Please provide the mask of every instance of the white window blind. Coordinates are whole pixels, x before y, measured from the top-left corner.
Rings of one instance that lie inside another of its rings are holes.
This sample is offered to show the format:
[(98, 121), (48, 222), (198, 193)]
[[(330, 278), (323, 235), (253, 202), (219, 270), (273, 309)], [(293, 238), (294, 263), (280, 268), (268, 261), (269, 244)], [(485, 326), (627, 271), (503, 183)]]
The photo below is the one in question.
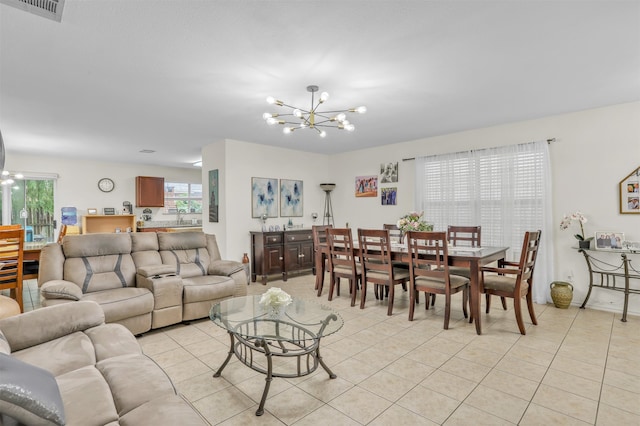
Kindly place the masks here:
[[(434, 224), (434, 230), (446, 230), (448, 225), (480, 225), (482, 229), (482, 246), (509, 246), (508, 260), (519, 260), (524, 233), (539, 229), (543, 230), (541, 243), (544, 248), (551, 242), (551, 231), (547, 236), (545, 232), (550, 222), (550, 172), (547, 142), (535, 142), (510, 146), (416, 158), (416, 209), (424, 212), (424, 217)], [(534, 298), (539, 304), (548, 300), (547, 275), (553, 263), (540, 253), (536, 265), (536, 283), (542, 285), (538, 291), (538, 299), (534, 288)], [(552, 252), (549, 245), (547, 255)]]

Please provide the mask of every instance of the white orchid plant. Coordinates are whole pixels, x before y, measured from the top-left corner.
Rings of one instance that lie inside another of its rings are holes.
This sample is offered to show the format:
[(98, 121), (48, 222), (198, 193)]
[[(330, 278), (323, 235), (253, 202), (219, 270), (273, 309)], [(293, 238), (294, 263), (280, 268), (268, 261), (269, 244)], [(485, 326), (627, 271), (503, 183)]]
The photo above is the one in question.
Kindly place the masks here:
[(587, 219), (581, 212), (577, 211), (570, 215), (565, 214), (560, 224), (560, 228), (563, 230), (567, 229), (571, 224), (571, 223), (575, 221), (579, 223), (580, 229), (580, 234), (574, 234), (575, 238), (580, 241), (589, 241), (594, 238), (592, 237), (585, 238), (584, 226), (583, 225), (587, 223)]
[(405, 215), (400, 218), (397, 222), (397, 227), (404, 233), (411, 231), (431, 231), (433, 228), (433, 226), (422, 219), (423, 212), (418, 212), (412, 211)]
[(272, 287), (264, 293), (259, 301), (259, 304), (265, 307), (284, 307), (292, 303), (293, 300), (291, 296), (281, 289), (277, 287)]

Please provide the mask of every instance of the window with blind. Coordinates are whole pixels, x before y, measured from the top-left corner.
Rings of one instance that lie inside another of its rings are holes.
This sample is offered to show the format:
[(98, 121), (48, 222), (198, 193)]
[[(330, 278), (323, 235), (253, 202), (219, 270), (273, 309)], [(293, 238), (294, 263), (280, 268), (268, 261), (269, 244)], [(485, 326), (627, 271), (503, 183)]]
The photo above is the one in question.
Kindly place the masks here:
[(510, 258), (519, 258), (523, 235), (526, 231), (541, 229), (544, 223), (546, 150), (535, 143), (419, 158), (416, 176), (420, 190), (415, 201), (425, 213), (426, 219), (434, 224), (434, 229), (445, 231), (448, 225), (480, 225), (482, 229), (482, 246), (510, 246)]

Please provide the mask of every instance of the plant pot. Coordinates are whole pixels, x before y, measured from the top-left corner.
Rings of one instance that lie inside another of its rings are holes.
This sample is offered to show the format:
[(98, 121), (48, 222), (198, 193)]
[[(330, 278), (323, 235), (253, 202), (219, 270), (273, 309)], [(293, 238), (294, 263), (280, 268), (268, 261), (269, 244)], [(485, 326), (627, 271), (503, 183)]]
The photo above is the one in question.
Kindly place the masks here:
[(550, 284), (551, 292), (551, 296), (553, 301), (556, 308), (565, 309), (569, 307), (572, 300), (573, 294), (573, 286), (567, 282), (555, 281)]
[(584, 249), (589, 249), (591, 241), (590, 240), (586, 241), (580, 240), (578, 241), (579, 245), (579, 248)]

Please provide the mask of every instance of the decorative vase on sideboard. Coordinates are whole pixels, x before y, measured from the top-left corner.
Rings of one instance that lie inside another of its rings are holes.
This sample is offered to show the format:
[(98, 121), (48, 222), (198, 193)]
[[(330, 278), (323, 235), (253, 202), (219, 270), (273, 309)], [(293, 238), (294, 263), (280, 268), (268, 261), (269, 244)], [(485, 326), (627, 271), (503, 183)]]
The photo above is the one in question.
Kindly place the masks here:
[(573, 295), (573, 287), (571, 283), (559, 281), (555, 281), (550, 284), (551, 292), (551, 296), (554, 303), (555, 307), (562, 309), (567, 309), (570, 305)]

